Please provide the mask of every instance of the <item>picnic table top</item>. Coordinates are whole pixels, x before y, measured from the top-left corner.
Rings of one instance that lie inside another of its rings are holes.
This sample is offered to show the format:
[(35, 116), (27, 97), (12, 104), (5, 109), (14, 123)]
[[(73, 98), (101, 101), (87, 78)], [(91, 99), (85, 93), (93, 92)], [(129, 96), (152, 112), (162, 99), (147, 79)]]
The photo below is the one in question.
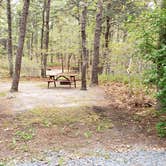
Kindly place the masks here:
[(78, 76), (78, 74), (72, 73), (61, 73), (53, 74), (55, 73), (50, 73), (46, 75), (49, 76), (53, 76), (57, 77), (62, 76), (70, 76), (68, 77), (73, 76)]

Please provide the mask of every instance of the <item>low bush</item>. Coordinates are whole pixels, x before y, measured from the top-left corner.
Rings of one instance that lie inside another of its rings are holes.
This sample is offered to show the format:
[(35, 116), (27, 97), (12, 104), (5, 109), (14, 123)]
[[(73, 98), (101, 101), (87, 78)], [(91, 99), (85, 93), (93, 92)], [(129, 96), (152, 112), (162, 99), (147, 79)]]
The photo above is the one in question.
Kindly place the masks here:
[(157, 122), (156, 128), (159, 136), (162, 137), (166, 137), (166, 122), (159, 122), (158, 124)]

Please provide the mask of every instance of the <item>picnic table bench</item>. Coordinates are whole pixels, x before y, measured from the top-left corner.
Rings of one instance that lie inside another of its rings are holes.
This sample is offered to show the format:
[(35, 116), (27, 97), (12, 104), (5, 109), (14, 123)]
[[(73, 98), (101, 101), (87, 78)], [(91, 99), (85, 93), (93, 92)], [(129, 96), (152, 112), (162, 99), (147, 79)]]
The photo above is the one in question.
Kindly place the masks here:
[(62, 85), (69, 85), (71, 88), (72, 84), (73, 84), (76, 89), (76, 75), (68, 74), (69, 75), (61, 74), (59, 75), (49, 75), (49, 79), (47, 80), (48, 84), (48, 89), (50, 87), (50, 83), (54, 83), (55, 88), (56, 86), (56, 82), (59, 82), (61, 86)]

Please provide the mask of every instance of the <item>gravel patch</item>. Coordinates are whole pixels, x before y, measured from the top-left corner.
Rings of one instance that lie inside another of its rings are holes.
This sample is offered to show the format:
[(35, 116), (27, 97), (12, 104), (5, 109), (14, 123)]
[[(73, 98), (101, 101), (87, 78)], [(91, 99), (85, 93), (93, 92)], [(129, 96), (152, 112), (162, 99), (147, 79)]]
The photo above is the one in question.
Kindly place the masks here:
[(35, 159), (32, 159), (32, 161), (23, 161), (21, 162), (19, 161), (7, 164), (7, 166), (35, 166), (166, 166), (166, 151), (155, 151), (135, 150), (131, 150), (133, 151), (125, 152), (112, 152), (114, 151), (108, 152), (95, 152), (94, 155), (95, 156), (91, 155), (91, 157), (79, 157), (73, 156), (64, 152), (49, 152), (45, 155), (47, 156), (44, 160), (40, 161)]
[(153, 151), (149, 152), (145, 151), (130, 151), (132, 152), (122, 153), (118, 153), (110, 152), (109, 157), (109, 159), (105, 159), (104, 157), (100, 158), (95, 158), (95, 157), (83, 159), (75, 160), (68, 161), (67, 166), (80, 166), (84, 165), (85, 166), (166, 166), (166, 152), (157, 152)]

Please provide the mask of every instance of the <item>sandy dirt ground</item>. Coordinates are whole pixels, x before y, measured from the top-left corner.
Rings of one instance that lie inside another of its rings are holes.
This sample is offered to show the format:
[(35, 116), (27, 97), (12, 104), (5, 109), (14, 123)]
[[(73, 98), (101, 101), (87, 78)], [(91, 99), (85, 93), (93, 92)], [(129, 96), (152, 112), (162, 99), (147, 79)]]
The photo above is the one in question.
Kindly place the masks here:
[[(56, 89), (52, 86), (49, 90), (47, 87), (47, 83), (43, 81), (34, 82), (28, 81), (30, 82), (21, 82), (19, 86), (19, 92), (15, 93), (11, 93), (9, 92), (11, 84), (6, 82), (0, 82), (0, 93), (4, 95), (2, 96), (1, 97), (1, 101), (0, 110), (3, 110), (8, 104), (8, 107), (14, 111), (25, 111), (30, 110), (37, 107), (72, 107), (85, 106), (100, 105), (104, 105), (106, 102), (103, 89), (98, 87), (93, 88), (89, 88), (88, 91), (82, 91), (81, 92), (80, 87), (76, 88), (70, 88), (67, 86), (63, 86), (63, 87), (59, 85)], [(1, 102), (4, 101), (5, 99), (5, 102)]]

